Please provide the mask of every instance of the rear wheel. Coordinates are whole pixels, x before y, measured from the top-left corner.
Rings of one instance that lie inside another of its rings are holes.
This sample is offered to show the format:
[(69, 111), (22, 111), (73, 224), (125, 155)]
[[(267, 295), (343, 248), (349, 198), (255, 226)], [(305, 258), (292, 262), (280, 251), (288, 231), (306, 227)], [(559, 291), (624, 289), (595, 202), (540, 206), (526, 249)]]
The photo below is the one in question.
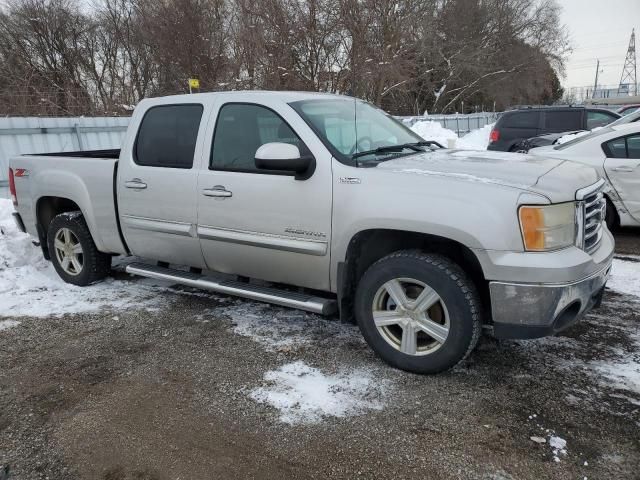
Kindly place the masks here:
[(55, 269), (59, 275), (65, 282), (81, 286), (85, 286), (103, 279), (109, 274), (111, 265), (111, 256), (98, 251), (92, 238), (81, 211), (61, 213), (53, 218), (49, 226), (47, 239), (50, 256)]
[(381, 358), (394, 367), (417, 373), (436, 373), (451, 368), (462, 360), (476, 347), (481, 331), (480, 307), (476, 288), (459, 266), (443, 256), (413, 251), (401, 251), (383, 258), (371, 266), (362, 277), (356, 292), (355, 311), (359, 327), (366, 341)]

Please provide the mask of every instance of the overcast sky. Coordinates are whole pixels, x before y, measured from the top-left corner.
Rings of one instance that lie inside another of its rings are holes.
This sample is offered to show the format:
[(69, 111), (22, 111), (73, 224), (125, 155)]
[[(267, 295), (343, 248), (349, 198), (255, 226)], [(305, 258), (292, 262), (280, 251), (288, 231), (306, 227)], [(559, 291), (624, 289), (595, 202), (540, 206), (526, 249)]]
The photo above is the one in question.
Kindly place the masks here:
[(566, 77), (562, 82), (565, 87), (584, 86), (593, 85), (596, 68), (596, 60), (600, 57), (601, 71), (598, 82), (599, 85), (615, 85), (619, 83), (632, 29), (636, 28), (636, 50), (640, 49), (640, 0), (557, 0), (563, 8), (562, 20), (568, 27), (571, 41), (574, 51), (568, 58), (566, 69)]

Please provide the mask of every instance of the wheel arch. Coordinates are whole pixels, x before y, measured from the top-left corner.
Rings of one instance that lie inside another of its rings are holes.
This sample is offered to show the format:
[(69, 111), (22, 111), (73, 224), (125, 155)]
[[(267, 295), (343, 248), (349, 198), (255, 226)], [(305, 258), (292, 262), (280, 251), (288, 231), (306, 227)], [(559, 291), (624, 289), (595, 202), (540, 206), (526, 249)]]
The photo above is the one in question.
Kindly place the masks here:
[(44, 256), (48, 261), (51, 258), (48, 249), (47, 235), (49, 226), (54, 217), (62, 213), (74, 211), (83, 211), (77, 203), (69, 198), (54, 196), (43, 196), (37, 199), (35, 208), (36, 216), (36, 226), (40, 243)]
[(438, 253), (457, 263), (469, 276), (477, 288), (484, 308), (490, 308), (489, 289), (479, 260), (472, 250), (458, 241), (445, 237), (426, 233), (388, 229), (366, 229), (355, 234), (349, 242), (344, 260), (338, 263), (337, 282), (337, 291), (341, 321), (354, 323), (352, 311), (354, 293), (359, 280), (367, 269), (378, 260), (396, 251), (414, 249), (430, 253)]

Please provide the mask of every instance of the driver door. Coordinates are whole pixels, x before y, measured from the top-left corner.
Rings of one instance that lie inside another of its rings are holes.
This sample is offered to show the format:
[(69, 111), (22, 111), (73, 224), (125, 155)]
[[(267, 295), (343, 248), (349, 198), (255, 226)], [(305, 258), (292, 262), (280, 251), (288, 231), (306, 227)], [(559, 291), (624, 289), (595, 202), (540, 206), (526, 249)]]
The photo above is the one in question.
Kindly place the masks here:
[(609, 141), (604, 145), (604, 149), (607, 156), (605, 160), (605, 170), (609, 179), (629, 213), (635, 220), (640, 221), (640, 134), (634, 134)]
[[(214, 109), (215, 124), (210, 125), (206, 138), (213, 138), (212, 144), (208, 146), (207, 165), (202, 167), (198, 180), (198, 218), (197, 231), (207, 267), (212, 270), (266, 280), (325, 290), (329, 287), (332, 192), (331, 155), (300, 117), (287, 105), (280, 102), (242, 103), (220, 101)], [(316, 158), (316, 168), (312, 176), (305, 180), (296, 180), (293, 175), (257, 169), (254, 159), (256, 151), (262, 144), (280, 142), (294, 144), (303, 152), (308, 151)]]

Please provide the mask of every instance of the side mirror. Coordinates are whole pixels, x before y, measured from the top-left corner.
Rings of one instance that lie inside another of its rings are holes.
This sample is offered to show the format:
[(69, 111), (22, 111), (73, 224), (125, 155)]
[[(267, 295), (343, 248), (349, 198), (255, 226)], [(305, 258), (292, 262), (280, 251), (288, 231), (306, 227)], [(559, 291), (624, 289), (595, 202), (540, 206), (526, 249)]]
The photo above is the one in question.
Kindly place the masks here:
[(302, 156), (297, 146), (285, 143), (275, 142), (265, 144), (258, 148), (255, 155), (255, 164), (257, 168), (265, 170), (287, 172), (294, 172), (296, 180), (305, 180), (311, 177), (315, 170), (315, 158), (311, 154)]

